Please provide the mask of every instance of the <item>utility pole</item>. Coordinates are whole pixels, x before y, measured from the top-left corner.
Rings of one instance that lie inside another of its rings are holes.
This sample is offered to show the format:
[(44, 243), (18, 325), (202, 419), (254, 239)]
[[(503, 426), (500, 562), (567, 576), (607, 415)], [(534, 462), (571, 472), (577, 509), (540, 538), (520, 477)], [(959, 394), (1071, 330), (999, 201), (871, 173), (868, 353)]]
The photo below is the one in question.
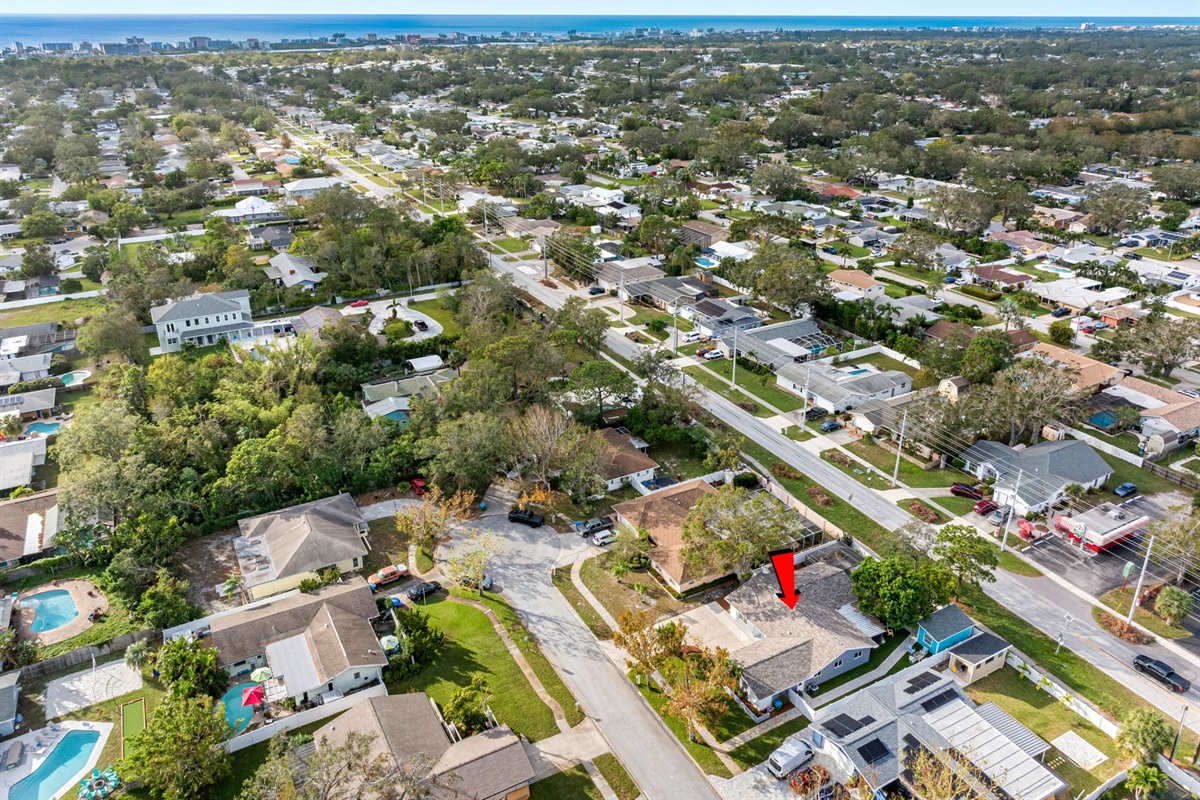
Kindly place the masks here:
[(1184, 725), (1184, 720), (1189, 709), (1189, 706), (1185, 704), (1182, 709), (1179, 727), (1177, 734), (1174, 740), (1170, 754), (1169, 759), (1173, 761), (1179, 741), (1181, 737)]
[(1011, 524), (1012, 518), (1015, 513), (1015, 507), (1019, 492), (1020, 485), (1023, 475), (1023, 470), (1019, 470), (1015, 486), (1011, 503), (1009, 507), (1009, 512), (1006, 517), (1004, 532), (1001, 544), (1001, 553), (1005, 552), (1007, 539)]
[(624, 281), (622, 278), (619, 283), (618, 291), (619, 307), (619, 318), (622, 328), (625, 324), (624, 313)]
[(679, 303), (681, 298), (677, 297), (674, 303), (673, 310), (673, 351), (674, 357), (678, 358), (678, 327), (677, 327)]
[(1152, 534), (1147, 545), (1146, 553), (1133, 597), (1131, 599), (1129, 612), (1127, 616), (1127, 623), (1132, 623), (1135, 611), (1137, 607), (1143, 583), (1154, 542), (1154, 535)]
[(802, 408), (801, 425), (802, 431), (807, 431), (807, 413), (809, 409), (809, 384), (811, 376), (811, 360), (807, 365), (805, 381), (802, 393), (802, 397), (803, 403)]
[(738, 337), (739, 328), (735, 327), (734, 333), (733, 350), (733, 358), (731, 370), (731, 386), (736, 389), (736, 371), (738, 355), (737, 339)]
[(897, 452), (892, 481), (893, 488), (898, 487), (898, 472), (901, 459), (901, 455), (907, 423), (908, 409), (904, 409), (901, 426), (899, 433), (899, 442), (897, 448)]
[(543, 264), (544, 278), (548, 278), (548, 260), (546, 250), (546, 239), (544, 233), (541, 237), (541, 259)]

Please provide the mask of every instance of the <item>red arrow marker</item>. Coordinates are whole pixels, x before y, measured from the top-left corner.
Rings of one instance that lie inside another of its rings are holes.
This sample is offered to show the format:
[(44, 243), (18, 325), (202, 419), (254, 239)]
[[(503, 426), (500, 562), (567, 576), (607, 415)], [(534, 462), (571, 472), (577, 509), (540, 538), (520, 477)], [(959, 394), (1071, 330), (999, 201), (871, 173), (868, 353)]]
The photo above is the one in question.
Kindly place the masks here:
[(790, 609), (794, 609), (801, 595), (795, 592), (795, 574), (794, 555), (791, 550), (777, 550), (769, 554), (780, 588), (777, 597)]

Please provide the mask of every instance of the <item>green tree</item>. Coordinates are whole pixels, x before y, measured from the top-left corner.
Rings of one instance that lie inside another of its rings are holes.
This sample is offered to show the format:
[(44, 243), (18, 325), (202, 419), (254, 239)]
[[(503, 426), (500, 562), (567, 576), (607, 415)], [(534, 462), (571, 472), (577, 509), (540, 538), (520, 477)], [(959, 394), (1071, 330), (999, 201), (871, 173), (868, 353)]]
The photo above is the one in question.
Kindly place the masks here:
[(421, 498), (419, 502), (402, 506), (395, 514), (396, 531), (404, 540), (413, 544), (432, 557), (436, 552), (438, 546), (447, 541), (462, 528), (470, 518), (475, 499), (474, 492), (459, 490), (447, 496), (439, 486), (432, 486)]
[(129, 667), (137, 671), (141, 671), (144, 666), (150, 662), (152, 653), (150, 648), (149, 641), (145, 639), (139, 639), (127, 646), (124, 656), (126, 662)]
[(10, 628), (0, 632), (0, 663), (4, 668), (21, 667), (34, 663), (38, 660), (37, 653), (37, 646), (35, 641), (18, 641), (16, 629)]
[(922, 272), (933, 270), (940, 267), (942, 262), (941, 256), (936, 252), (940, 242), (936, 235), (914, 228), (910, 228), (903, 233), (895, 240), (893, 248), (893, 256), (898, 266), (908, 262)]
[(1073, 346), (1075, 339), (1075, 329), (1069, 320), (1065, 319), (1061, 319), (1051, 323), (1048, 329), (1049, 335), (1053, 343), (1062, 347), (1069, 348)]
[(1155, 600), (1155, 608), (1159, 615), (1163, 617), (1169, 625), (1177, 625), (1190, 614), (1193, 604), (1192, 597), (1186, 592), (1174, 586), (1167, 586), (1161, 589)]
[(994, 572), (999, 563), (999, 555), (995, 546), (988, 540), (979, 534), (973, 526), (958, 524), (948, 524), (940, 530), (933, 548), (933, 555), (939, 559), (939, 563), (946, 565), (957, 577), (957, 590), (960, 594), (964, 585), (977, 586), (982, 582), (991, 582), (995, 581)]
[(455, 725), (461, 736), (468, 736), (486, 729), (490, 723), (487, 714), (491, 696), (490, 689), (484, 673), (476, 672), (471, 675), (469, 685), (460, 688), (443, 707), (443, 715), (446, 721)]
[(731, 483), (721, 488), (717, 493), (703, 495), (687, 515), (682, 528), (683, 560), (692, 578), (731, 573), (743, 576), (766, 561), (770, 552), (787, 546), (804, 537), (805, 533), (796, 514), (765, 493), (753, 494)]
[(189, 586), (188, 581), (174, 578), (166, 569), (160, 569), (155, 582), (142, 595), (137, 605), (137, 616), (150, 628), (163, 629), (182, 624), (199, 616), (199, 610), (188, 601), (186, 592)]
[(212, 698), (220, 698), (229, 683), (229, 674), (218, 664), (218, 653), (215, 649), (202, 646), (199, 641), (181, 636), (167, 641), (158, 652), (155, 665), (173, 697), (185, 698), (208, 696), (211, 710)]
[(592, 360), (583, 363), (569, 375), (569, 386), (584, 403), (593, 406), (597, 418), (602, 414), (607, 402), (632, 394), (635, 388), (634, 380), (629, 374), (605, 360)]
[(1090, 190), (1085, 205), (1085, 209), (1092, 219), (1093, 223), (1106, 233), (1115, 232), (1122, 224), (1135, 222), (1145, 215), (1149, 201), (1149, 195), (1143, 190), (1123, 184), (1114, 182), (1101, 185)]
[(223, 779), (230, 771), (230, 758), (223, 745), (233, 732), (222, 713), (213, 714), (213, 700), (207, 696), (175, 696), (165, 699), (153, 713), (145, 730), (128, 742), (121, 772), (125, 779), (140, 782), (153, 796), (167, 800), (185, 800), (209, 796), (209, 788)]
[(45, 210), (34, 211), (23, 218), (20, 223), (22, 235), (26, 237), (37, 238), (52, 238), (60, 236), (64, 230), (63, 220), (56, 214)]
[(417, 441), (417, 455), (427, 460), (426, 473), (442, 489), (482, 492), (497, 475), (512, 462), (514, 447), (509, 422), (495, 414), (484, 412), (470, 412), (457, 419), (447, 419), (440, 422), (433, 435)]
[(49, 246), (41, 243), (27, 245), (21, 264), (21, 275), (26, 278), (53, 275), (57, 273), (58, 267), (55, 255)]
[(965, 349), (959, 369), (963, 377), (974, 383), (989, 382), (992, 376), (1001, 372), (1011, 364), (1015, 357), (1015, 348), (1007, 336), (999, 331), (984, 331), (972, 339)]
[(877, 617), (893, 631), (909, 627), (949, 601), (954, 587), (954, 576), (946, 566), (934, 561), (926, 561), (916, 564), (904, 557), (896, 556), (882, 560), (866, 558), (851, 574), (852, 585), (862, 610)]
[(1169, 783), (1167, 776), (1157, 766), (1146, 764), (1141, 764), (1130, 768), (1127, 772), (1127, 778), (1125, 783), (1126, 789), (1134, 791), (1134, 800), (1142, 800), (1148, 796), (1159, 794), (1166, 789)]
[(107, 226), (120, 237), (127, 236), (132, 230), (145, 227), (149, 222), (150, 218), (141, 207), (126, 202), (116, 203), (113, 208)]
[(657, 626), (655, 614), (645, 610), (626, 609), (618, 618), (618, 628), (613, 637), (614, 644), (625, 651), (629, 657), (626, 661), (628, 668), (637, 670), (644, 677), (664, 667), (668, 660), (679, 655), (687, 628), (683, 625)]
[(1174, 739), (1174, 732), (1166, 720), (1158, 711), (1147, 708), (1139, 708), (1131, 712), (1126, 719), (1118, 736), (1117, 741), (1122, 750), (1143, 764), (1152, 764), (1158, 756), (1170, 746)]
[(684, 657), (680, 674), (674, 676), (670, 698), (667, 704), (667, 712), (686, 722), (689, 742), (697, 742), (697, 728), (712, 725), (728, 708), (728, 694), (737, 688), (737, 670), (724, 648), (706, 649), (702, 653)]
[(86, 355), (97, 363), (103, 357), (114, 352), (122, 356), (130, 363), (144, 363), (149, 358), (149, 351), (139, 323), (132, 311), (125, 307), (111, 302), (97, 315), (84, 324), (79, 331), (77, 339), (77, 347)]

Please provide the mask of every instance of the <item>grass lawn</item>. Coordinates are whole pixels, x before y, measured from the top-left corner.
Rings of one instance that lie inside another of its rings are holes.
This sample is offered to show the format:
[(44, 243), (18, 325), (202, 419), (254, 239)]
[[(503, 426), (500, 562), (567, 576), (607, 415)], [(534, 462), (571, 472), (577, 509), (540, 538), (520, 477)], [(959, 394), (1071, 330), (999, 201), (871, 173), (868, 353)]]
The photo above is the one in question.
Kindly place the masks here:
[(530, 800), (602, 800), (603, 795), (582, 766), (575, 766), (536, 782), (530, 785)]
[(1137, 436), (1131, 432), (1126, 431), (1113, 435), (1087, 426), (1084, 431), (1100, 440), (1113, 445), (1121, 449), (1134, 454), (1139, 454), (1139, 442)]
[[(610, 571), (613, 557), (611, 553), (607, 552), (583, 562), (580, 575), (584, 584), (596, 597), (614, 618), (618, 619), (625, 610), (635, 611), (644, 610), (649, 611), (659, 618), (675, 615), (696, 605), (678, 600), (668, 593), (648, 570), (631, 572), (619, 581)], [(634, 589), (634, 585), (640, 583), (647, 587), (644, 596)]]
[(1148, 471), (1108, 454), (1097, 451), (1100, 456), (1115, 470), (1105, 486), (1105, 491), (1110, 491), (1124, 482), (1132, 482), (1136, 484), (1140, 492), (1147, 495), (1171, 491), (1182, 491), (1180, 485), (1169, 480), (1152, 474)]
[[(110, 722), (117, 726), (107, 740), (101, 753), (97, 766), (102, 770), (108, 765), (115, 765), (120, 760), (124, 743), (128, 739), (122, 734), (121, 725), (125, 717), (124, 711), (126, 704), (144, 700), (146, 713), (151, 715), (154, 709), (161, 703), (166, 693), (165, 687), (159, 681), (146, 677), (142, 689), (132, 693), (88, 707), (72, 714), (67, 715), (62, 719)], [(55, 673), (51, 678), (61, 677), (63, 673)], [(142, 702), (137, 702), (136, 708), (142, 709)], [(128, 712), (132, 715), (137, 712)]]
[(627, 310), (626, 324), (633, 326), (642, 325), (646, 324), (655, 319), (663, 319), (667, 320), (669, 325), (672, 318), (672, 314), (642, 307), (638, 309), (632, 316), (629, 316)]
[(951, 495), (930, 498), (930, 502), (937, 505), (956, 516), (964, 516), (973, 511), (976, 501), (970, 498), (962, 497)]
[(838, 362), (837, 367), (848, 367), (866, 364), (873, 366), (880, 370), (896, 370), (914, 378), (920, 370), (881, 353), (876, 353), (851, 360)]
[(774, 412), (762, 405), (760, 398), (754, 397), (738, 390), (732, 389), (726, 381), (701, 366), (689, 366), (684, 368), (684, 372), (709, 389), (737, 404), (752, 404), (756, 409), (751, 413), (755, 416), (763, 418), (774, 416)]
[(415, 556), (415, 560), (417, 569), (420, 573), (424, 574), (434, 569), (435, 563), (430, 555), (423, 548), (418, 548)]
[(55, 322), (61, 325), (72, 324), (79, 318), (89, 317), (99, 313), (105, 303), (105, 299), (101, 297), (92, 297), (66, 300), (21, 308), (8, 311), (0, 303), (0, 326), (18, 326), (49, 322)]
[[(837, 468), (864, 485), (873, 487), (881, 491), (892, 488), (890, 478), (886, 478), (880, 475), (873, 470), (847, 457), (835, 448), (831, 448), (821, 452), (822, 458)], [(832, 457), (836, 454), (846, 458), (852, 462), (848, 464), (837, 462)]]
[(121, 707), (121, 720), (120, 735), (122, 742), (122, 756), (123, 758), (126, 744), (145, 729), (146, 719), (146, 710), (145, 697), (124, 703)]
[[(209, 788), (207, 796), (212, 800), (237, 800), (246, 781), (250, 779), (262, 764), (266, 762), (269, 753), (270, 739), (253, 745), (231, 754), (231, 772), (224, 780)], [(313, 733), (337, 717), (337, 714), (329, 717), (289, 731), (286, 735), (295, 736)], [(138, 798), (149, 794), (130, 793)]]
[(816, 437), (808, 428), (797, 425), (793, 425), (786, 428), (784, 432), (786, 436), (794, 441), (802, 442)]
[[(899, 463), (899, 481), (911, 487), (918, 488), (929, 488), (950, 487), (957, 479), (957, 474), (935, 469), (927, 470), (901, 456)], [(888, 476), (892, 475), (896, 465), (896, 454), (869, 440), (863, 439), (846, 445), (846, 449), (882, 471)]]
[[(741, 388), (784, 412), (801, 409), (804, 405), (802, 398), (777, 386), (777, 377), (773, 374), (761, 375), (744, 368), (738, 370), (736, 384)], [(733, 360), (722, 359), (709, 362), (705, 362), (704, 366), (727, 380), (732, 372)]]
[(495, 613), (503, 626), (529, 664), (547, 692), (563, 709), (568, 725), (573, 727), (583, 721), (584, 715), (577, 705), (575, 699), (514, 610), (505, 601), (494, 594), (485, 592), (480, 598), (469, 592), (462, 592), (463, 596), (484, 604)]
[(610, 753), (606, 753), (594, 758), (593, 762), (620, 800), (635, 800), (641, 793), (617, 757)]
[[(1040, 577), (1044, 575), (1041, 570), (1014, 554), (1015, 546), (1010, 546), (1005, 550), (999, 553), (999, 567), (1011, 573), (1028, 577)], [(1019, 537), (1010, 536), (1010, 542), (1022, 543)], [(999, 544), (995, 544), (996, 548), (999, 549)]]
[(650, 448), (649, 454), (660, 466), (658, 475), (667, 475), (681, 481), (710, 474), (713, 470), (704, 464), (704, 455), (697, 455), (688, 447), (676, 444), (656, 445)]
[(805, 716), (799, 716), (749, 741), (730, 751), (729, 756), (744, 769), (748, 769), (765, 761), (788, 737), (805, 729), (810, 722)]
[(429, 316), (442, 325), (444, 334), (449, 335), (459, 335), (462, 331), (461, 327), (454, 320), (450, 312), (445, 309), (437, 299), (412, 302), (408, 303), (409, 308)]
[(417, 676), (388, 687), (393, 692), (425, 691), (443, 707), (461, 687), (468, 686), (474, 673), (484, 673), (492, 694), (491, 707), (498, 721), (508, 724), (513, 730), (534, 742), (559, 733), (550, 708), (539, 698), (485, 615), (477, 609), (434, 596), (426, 606), (432, 622), (446, 634), (446, 643), (433, 664)]
[(522, 240), (513, 238), (503, 238), (490, 241), (493, 246), (507, 253), (514, 253), (521, 252), (528, 249), (528, 244)]
[[(879, 646), (871, 650), (866, 662), (846, 672), (832, 678), (820, 684), (820, 691), (826, 693), (860, 677), (880, 667), (893, 652), (907, 640), (908, 632), (904, 629), (895, 632)], [(904, 658), (899, 662), (908, 665)], [(815, 701), (820, 704), (820, 694)]]
[(696, 742), (688, 741), (687, 726), (685, 722), (666, 713), (665, 707), (669, 699), (651, 680), (650, 685), (642, 685), (637, 688), (654, 709), (663, 719), (667, 726), (675, 735), (705, 773), (727, 778), (733, 776), (709, 746), (702, 741)]
[[(860, 511), (851, 504), (827, 492), (831, 503), (828, 507), (819, 506), (808, 493), (808, 489), (820, 486), (805, 475), (795, 478), (774, 477), (781, 485), (803, 503), (834, 525), (853, 536), (884, 557), (894, 553), (903, 552), (902, 543), (896, 535)], [(742, 452), (757, 461), (769, 470), (781, 460), (773, 454), (755, 443), (746, 442), (742, 448)]]
[(570, 567), (560, 567), (554, 571), (553, 582), (563, 596), (588, 627), (596, 638), (602, 640), (612, 640), (614, 632), (587, 601), (575, 586), (570, 577)]
[(1055, 749), (1046, 755), (1045, 759), (1063, 779), (1070, 783), (1072, 796), (1091, 791), (1120, 770), (1126, 760), (1118, 754), (1115, 741), (1022, 676), (1012, 667), (1007, 666), (966, 688), (966, 692), (979, 703), (994, 702), (1048, 743), (1070, 730), (1109, 757), (1090, 771), (1083, 770)]
[(387, 565), (407, 565), (408, 553), (408, 540), (397, 532), (394, 515), (373, 520), (368, 523), (372, 549), (364, 561), (364, 571), (375, 571)]
[[(1134, 619), (1157, 636), (1166, 639), (1180, 639), (1187, 638), (1192, 634), (1182, 627), (1169, 625), (1166, 621), (1153, 612), (1147, 605), (1142, 605), (1136, 610)], [(1134, 589), (1130, 588), (1123, 589), (1116, 588), (1100, 596), (1100, 601), (1113, 608), (1123, 620), (1128, 613)], [(1093, 609), (1093, 616), (1098, 613), (1100, 609)]]
[[(839, 255), (847, 255), (852, 258), (857, 259), (869, 256), (871, 251), (867, 248), (852, 245), (847, 242), (839, 242), (832, 242), (828, 245), (836, 250)], [(853, 265), (849, 265), (848, 269), (853, 269)]]
[(914, 517), (923, 518), (914, 513), (914, 508), (918, 510), (922, 508), (931, 511), (936, 515), (936, 519), (931, 519), (930, 524), (939, 525), (949, 521), (949, 517), (919, 499), (902, 499), (895, 502), (897, 506)]

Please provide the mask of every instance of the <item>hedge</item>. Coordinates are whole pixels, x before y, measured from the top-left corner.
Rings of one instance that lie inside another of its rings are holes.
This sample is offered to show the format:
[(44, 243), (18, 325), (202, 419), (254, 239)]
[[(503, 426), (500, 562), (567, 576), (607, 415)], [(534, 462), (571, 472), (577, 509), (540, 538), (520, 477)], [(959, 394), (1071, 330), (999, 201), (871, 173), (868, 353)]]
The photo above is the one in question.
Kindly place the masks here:
[(1001, 292), (988, 291), (972, 285), (959, 287), (959, 291), (967, 295), (988, 301), (995, 301), (1003, 297)]

